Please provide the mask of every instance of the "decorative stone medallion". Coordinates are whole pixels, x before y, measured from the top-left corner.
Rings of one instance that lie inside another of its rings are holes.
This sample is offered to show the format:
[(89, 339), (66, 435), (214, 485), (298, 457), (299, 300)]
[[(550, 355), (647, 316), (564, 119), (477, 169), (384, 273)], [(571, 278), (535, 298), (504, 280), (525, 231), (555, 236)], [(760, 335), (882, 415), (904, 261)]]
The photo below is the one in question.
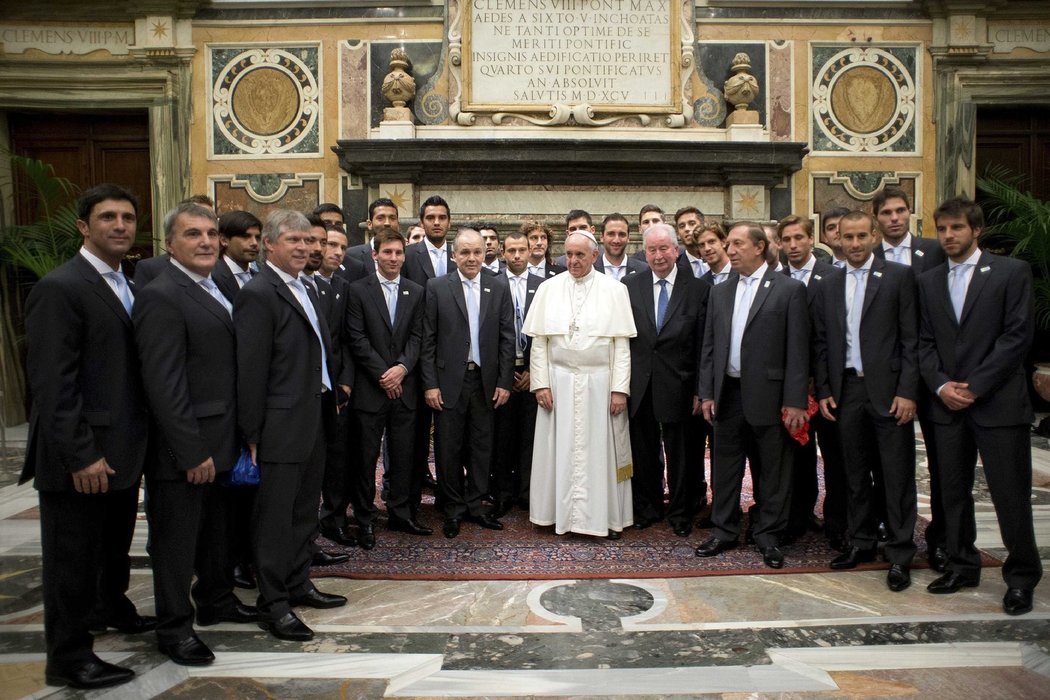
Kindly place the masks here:
[(211, 103), (213, 122), (210, 156), (220, 158), (238, 157), (319, 155), (319, 118), (320, 114), (319, 51), (316, 45), (272, 48), (211, 48)]
[(813, 147), (815, 151), (884, 152), (910, 153), (917, 149), (916, 126), (918, 109), (915, 70), (916, 62), (915, 49), (911, 47), (852, 47), (844, 49), (825, 47), (813, 47), (812, 113), (813, 117)]

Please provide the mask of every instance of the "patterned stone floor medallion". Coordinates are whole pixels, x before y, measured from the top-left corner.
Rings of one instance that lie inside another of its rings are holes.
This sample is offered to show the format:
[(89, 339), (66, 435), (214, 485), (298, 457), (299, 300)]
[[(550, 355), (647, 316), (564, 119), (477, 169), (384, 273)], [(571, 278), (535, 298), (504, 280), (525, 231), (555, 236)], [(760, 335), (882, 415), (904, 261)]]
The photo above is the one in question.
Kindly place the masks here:
[(318, 79), (317, 47), (290, 48), (212, 49), (212, 69), (215, 77), (212, 88), (213, 138), (213, 155), (221, 157), (240, 156), (317, 154), (319, 139), (320, 89)]

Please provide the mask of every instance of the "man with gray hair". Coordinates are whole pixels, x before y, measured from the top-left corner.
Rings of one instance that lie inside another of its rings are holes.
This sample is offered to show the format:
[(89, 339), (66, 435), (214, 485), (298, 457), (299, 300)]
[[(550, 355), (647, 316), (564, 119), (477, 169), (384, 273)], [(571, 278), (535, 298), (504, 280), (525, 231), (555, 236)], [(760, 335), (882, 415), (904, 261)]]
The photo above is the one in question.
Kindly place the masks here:
[(253, 515), (253, 540), (259, 589), (260, 626), (281, 640), (306, 641), (314, 634), (290, 609), (294, 606), (329, 608), (345, 605), (345, 597), (318, 592), (308, 576), (311, 558), (310, 542), (315, 530), (325, 459), (326, 433), (332, 426), (336, 410), (333, 351), (325, 317), (318, 313), (312, 287), (304, 284), (300, 276), (309, 256), (310, 223), (302, 213), (286, 210), (276, 210), (267, 219), (262, 230), (266, 260), (260, 271), (236, 296), (233, 313), (237, 344), (239, 425), (254, 462), (260, 465), (261, 478)]
[(619, 540), (622, 529), (633, 524), (631, 487), (632, 463), (626, 410), (631, 380), (630, 338), (637, 335), (626, 286), (594, 270), (599, 248), (590, 230), (578, 230), (567, 235), (565, 249), (569, 274), (553, 277), (539, 287), (522, 330), (533, 339), (530, 361), (530, 383), (540, 409), (537, 414), (530, 494), (530, 521), (539, 525), (554, 525), (556, 534), (574, 532)]

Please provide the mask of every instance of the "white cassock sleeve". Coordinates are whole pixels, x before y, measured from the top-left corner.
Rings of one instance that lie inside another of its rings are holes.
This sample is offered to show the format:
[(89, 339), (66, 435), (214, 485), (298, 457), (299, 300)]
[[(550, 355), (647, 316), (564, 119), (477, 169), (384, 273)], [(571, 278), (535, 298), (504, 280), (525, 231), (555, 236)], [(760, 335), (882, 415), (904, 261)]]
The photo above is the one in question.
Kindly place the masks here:
[(548, 336), (538, 335), (533, 338), (531, 350), (530, 367), (530, 391), (534, 392), (540, 389), (547, 389), (551, 388), (550, 377), (550, 369), (548, 353)]
[[(629, 395), (630, 391), (631, 371), (631, 364), (629, 338), (620, 336), (612, 338), (612, 362), (610, 380), (610, 392), (617, 392)], [(535, 351), (535, 343), (532, 350)]]

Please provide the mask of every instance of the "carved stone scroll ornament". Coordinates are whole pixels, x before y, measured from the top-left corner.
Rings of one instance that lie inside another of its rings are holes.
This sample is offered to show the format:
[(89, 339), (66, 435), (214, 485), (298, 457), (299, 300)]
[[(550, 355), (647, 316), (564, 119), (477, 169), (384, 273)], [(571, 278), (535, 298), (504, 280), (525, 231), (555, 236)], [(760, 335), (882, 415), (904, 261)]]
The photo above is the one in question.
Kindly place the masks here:
[(741, 52), (734, 57), (731, 68), (732, 74), (726, 81), (724, 85), (724, 94), (728, 102), (734, 105), (734, 111), (726, 119), (727, 127), (736, 124), (757, 124), (759, 116), (757, 111), (749, 110), (748, 106), (757, 96), (759, 92), (759, 86), (757, 80), (750, 72), (751, 68), (749, 56), (745, 53)]

